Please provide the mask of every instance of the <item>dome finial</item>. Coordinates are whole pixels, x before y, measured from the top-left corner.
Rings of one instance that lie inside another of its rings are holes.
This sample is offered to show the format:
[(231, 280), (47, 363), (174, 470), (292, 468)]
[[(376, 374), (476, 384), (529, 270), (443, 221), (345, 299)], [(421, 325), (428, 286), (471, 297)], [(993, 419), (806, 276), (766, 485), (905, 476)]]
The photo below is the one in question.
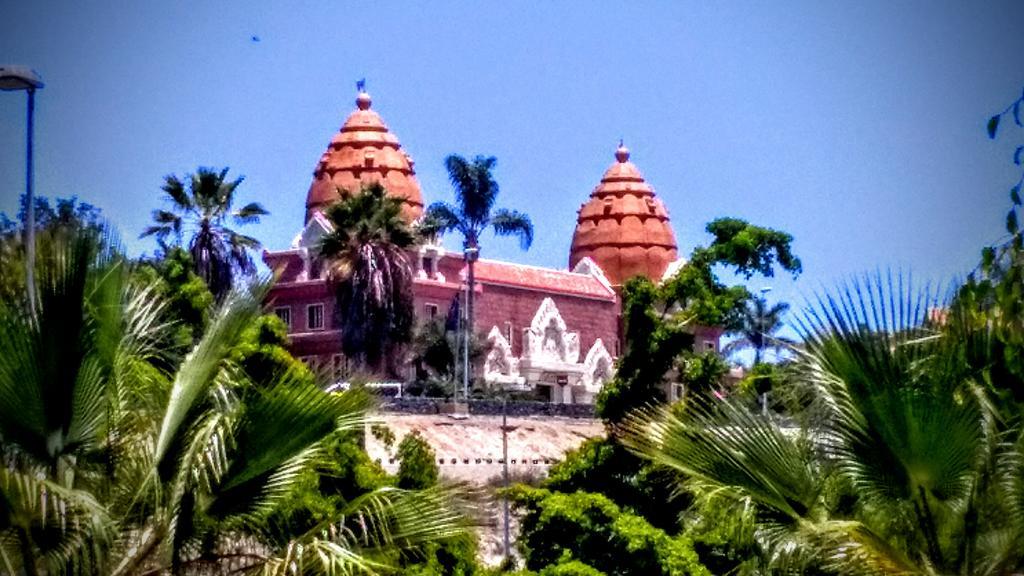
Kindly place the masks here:
[(366, 110), (370, 108), (372, 101), (370, 96), (365, 89), (366, 83), (365, 78), (356, 81), (356, 86), (358, 93), (356, 101), (357, 107), (361, 110)]
[(619, 163), (624, 163), (628, 161), (630, 156), (630, 150), (624, 146), (624, 142), (622, 138), (620, 138), (619, 145), (615, 153), (615, 157)]

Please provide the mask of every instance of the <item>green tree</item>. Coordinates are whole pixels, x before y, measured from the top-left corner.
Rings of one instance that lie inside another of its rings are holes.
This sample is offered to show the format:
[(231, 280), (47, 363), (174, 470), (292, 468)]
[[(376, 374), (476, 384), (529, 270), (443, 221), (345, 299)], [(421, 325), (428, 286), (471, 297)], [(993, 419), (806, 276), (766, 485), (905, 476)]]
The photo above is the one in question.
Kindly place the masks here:
[(431, 376), (447, 381), (452, 380), (457, 368), (458, 347), (456, 334), (448, 330), (444, 323), (436, 321), (422, 323), (418, 328), (414, 340), (414, 362), (417, 366), (418, 380), (424, 380)]
[(771, 350), (777, 351), (792, 343), (789, 339), (776, 335), (784, 326), (782, 318), (789, 309), (789, 304), (784, 302), (778, 302), (770, 306), (763, 296), (749, 299), (741, 316), (742, 327), (732, 333), (739, 336), (724, 347), (723, 352), (730, 355), (742, 350), (750, 349), (754, 351), (754, 365), (760, 364), (763, 360), (765, 352)]
[(259, 386), (270, 386), (284, 374), (294, 371), (312, 377), (306, 364), (291, 355), (288, 349), (289, 343), (287, 333), (287, 327), (281, 319), (274, 314), (263, 314), (241, 333), (238, 343), (231, 352), (232, 361), (236, 363), (253, 383)]
[(157, 258), (143, 259), (137, 262), (133, 270), (134, 282), (143, 286), (149, 286), (165, 303), (163, 314), (165, 321), (173, 323), (175, 350), (183, 352), (189, 350), (201, 336), (207, 327), (214, 307), (214, 297), (204, 281), (194, 271), (194, 265), (190, 254), (182, 247), (170, 247)]
[[(452, 396), (463, 369), (460, 350), (464, 350), (459, 335), (446, 323), (434, 321), (424, 323), (418, 326), (412, 345), (413, 360), (416, 370), (416, 383), (407, 389), (414, 393), (423, 393), (429, 396)], [(476, 337), (471, 337), (469, 341), (469, 361), (471, 366), (487, 353), (487, 346)]]
[(540, 576), (605, 576), (605, 573), (577, 560), (569, 560), (547, 566), (540, 571)]
[(437, 484), (439, 470), (436, 459), (436, 455), (431, 447), (418, 432), (412, 432), (404, 437), (397, 447), (397, 456), (400, 462), (397, 474), (397, 487), (408, 489), (421, 489), (428, 488)]
[[(99, 229), (103, 227), (102, 211), (97, 207), (85, 202), (81, 201), (75, 196), (64, 198), (55, 198), (52, 206), (48, 197), (34, 196), (34, 214), (37, 230), (44, 230), (60, 226), (74, 228), (90, 228)], [(20, 207), (17, 216), (17, 222), (5, 214), (0, 212), (0, 233), (5, 234), (15, 232), (19, 222), (24, 223), (26, 219), (26, 196), (22, 194)]]
[(220, 171), (202, 167), (185, 178), (188, 184), (176, 175), (166, 176), (162, 189), (171, 206), (170, 210), (159, 209), (152, 212), (154, 224), (146, 228), (140, 237), (155, 236), (161, 247), (167, 248), (167, 240), (170, 236), (174, 245), (182, 246), (183, 236), (189, 235), (188, 248), (195, 271), (219, 300), (231, 289), (236, 273), (251, 274), (256, 270), (250, 252), (259, 248), (260, 244), (255, 238), (240, 233), (228, 227), (229, 223), (237, 226), (258, 223), (260, 217), (269, 214), (260, 204), (253, 202), (233, 211), (237, 189), (243, 180), (242, 176), (231, 181), (227, 180), (228, 167)]
[(625, 350), (618, 363), (615, 377), (601, 390), (597, 400), (597, 414), (613, 427), (633, 410), (665, 400), (664, 385), (666, 375), (678, 364), (681, 355), (692, 355), (693, 326), (722, 326), (730, 329), (740, 326), (743, 312), (751, 296), (744, 286), (726, 286), (715, 274), (716, 267), (725, 267), (749, 278), (755, 274), (772, 277), (777, 266), (797, 276), (803, 267), (791, 250), (792, 237), (787, 233), (753, 225), (739, 219), (723, 218), (709, 223), (705, 229), (715, 237), (708, 247), (695, 247), (687, 263), (675, 276), (658, 286), (643, 277), (628, 280), (622, 293)]
[(417, 232), (401, 217), (401, 200), (388, 196), (381, 185), (373, 184), (363, 188), (359, 194), (343, 195), (344, 199), (328, 207), (325, 215), (334, 228), (321, 241), (319, 253), (328, 263), (329, 276), (336, 286), (339, 312), (342, 323), (342, 346), (346, 355), (371, 370), (396, 375), (400, 364), (399, 351), (411, 341), (413, 324), (412, 271), (407, 251), (418, 242)]
[(680, 529), (680, 518), (690, 504), (690, 499), (683, 494), (677, 494), (676, 484), (673, 476), (632, 453), (613, 438), (600, 437), (587, 440), (576, 449), (568, 453), (564, 460), (552, 466), (542, 486), (549, 491), (570, 494), (581, 491), (601, 494), (611, 500), (618, 506), (642, 517), (653, 525), (671, 535), (678, 533)]
[[(806, 348), (798, 361), (799, 374), (814, 386), (829, 414), (815, 426), (785, 431), (776, 421), (754, 413), (738, 402), (695, 403), (683, 414), (659, 407), (627, 421), (625, 442), (641, 454), (682, 473), (681, 485), (702, 500), (715, 496), (731, 501), (734, 516), (748, 518), (764, 570), (815, 570), (838, 574), (1010, 574), (1024, 568), (1024, 506), (1024, 432), (1014, 412), (995, 412), (981, 385), (984, 374), (963, 359), (976, 342), (957, 331), (932, 324), (928, 312), (941, 302), (905, 287), (904, 280), (890, 277), (856, 282), (834, 296), (825, 296), (800, 325)], [(996, 422), (1011, 423), (1000, 432)]]
[(967, 356), (974, 366), (987, 370), (986, 384), (1005, 399), (1024, 404), (1024, 234), (1020, 226), (1022, 211), (1022, 187), (1024, 183), (1024, 140), (1021, 135), (1024, 94), (989, 120), (988, 135), (995, 140), (1002, 118), (1012, 119), (1018, 128), (1018, 140), (1012, 159), (1015, 165), (1022, 166), (1020, 177), (1009, 190), (1010, 206), (1005, 219), (1005, 236), (998, 242), (985, 247), (979, 264), (959, 289), (956, 300), (956, 312), (949, 319), (958, 325), (964, 335), (982, 335), (976, 349), (987, 351), (990, 346), (995, 348), (999, 361), (990, 364), (984, 354)]
[(533, 237), (533, 226), (528, 216), (518, 211), (494, 207), (500, 188), (492, 173), (497, 163), (496, 158), (479, 156), (470, 161), (458, 155), (450, 155), (444, 161), (455, 193), (456, 205), (436, 201), (428, 207), (426, 214), (427, 228), (443, 233), (457, 231), (463, 238), (464, 255), (467, 267), (467, 321), (470, 333), (474, 332), (474, 317), (475, 261), (479, 256), (481, 235), (489, 228), (498, 236), (517, 236), (524, 251), (530, 247)]
[(102, 235), (70, 232), (40, 249), (38, 314), (30, 318), (23, 300), (0, 299), (0, 431), (4, 464), (0, 469), (0, 561), (5, 572), (31, 574), (97, 573), (121, 575), (161, 572), (188, 574), (244, 562), (248, 569), (274, 573), (333, 573), (393, 565), (401, 548), (462, 534), (461, 521), (446, 490), (410, 491), (382, 486), (327, 510), (322, 529), (286, 532), (280, 540), (270, 537), (269, 517), (302, 478), (332, 432), (362, 430), (368, 397), (360, 391), (329, 395), (302, 373), (287, 373), (269, 387), (255, 387), (230, 358), (243, 332), (259, 317), (264, 289), (240, 290), (226, 296), (201, 338), (179, 364), (162, 359), (168, 336), (162, 314), (163, 300), (150, 288), (133, 285), (125, 258), (102, 244)]
[[(635, 514), (623, 511), (613, 502), (601, 494), (578, 492), (570, 494), (517, 486), (513, 491), (514, 500), (524, 511), (519, 541), (528, 569), (549, 571), (541, 573), (572, 573), (574, 569), (589, 575), (585, 567), (600, 567), (603, 572), (622, 576), (693, 575), (707, 575), (689, 541), (683, 537), (671, 537)], [(546, 568), (553, 565), (564, 565), (561, 569)]]
[[(34, 219), (36, 231), (36, 245), (51, 242), (54, 236), (70, 232), (89, 230), (98, 234), (103, 233), (105, 225), (100, 209), (90, 204), (80, 201), (74, 196), (67, 198), (55, 198), (53, 204), (46, 197), (34, 196)], [(26, 257), (24, 227), (26, 220), (26, 196), (22, 194), (20, 210), (14, 220), (5, 213), (0, 213), (0, 293), (4, 298), (25, 297), (27, 293), (25, 278), (25, 261)]]

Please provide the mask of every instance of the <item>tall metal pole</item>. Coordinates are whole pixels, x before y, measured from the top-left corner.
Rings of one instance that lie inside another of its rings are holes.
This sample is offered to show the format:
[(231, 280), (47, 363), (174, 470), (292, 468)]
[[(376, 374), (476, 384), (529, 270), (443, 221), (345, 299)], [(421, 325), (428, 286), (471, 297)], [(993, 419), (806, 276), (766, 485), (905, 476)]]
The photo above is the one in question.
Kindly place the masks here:
[(470, 367), (469, 358), (469, 349), (474, 329), (474, 299), (475, 277), (474, 265), (479, 255), (479, 249), (471, 244), (467, 244), (464, 248), (464, 256), (467, 266), (467, 324), (465, 356), (465, 368), (463, 381), (464, 391), (464, 399), (468, 404), (469, 398)]
[(26, 226), (24, 234), (24, 239), (26, 247), (26, 286), (28, 294), (30, 315), (34, 319), (36, 315), (36, 296), (34, 276), (35, 250), (35, 228), (33, 182), (33, 143), (34, 121), (34, 102), (35, 88), (31, 86), (28, 90), (27, 131), (26, 191)]
[[(469, 351), (470, 329), (467, 310), (464, 317), (463, 326), (463, 382), (464, 402), (468, 403), (469, 399), (468, 392), (469, 370)], [(467, 289), (467, 300), (469, 292)], [(456, 400), (457, 402), (457, 393)]]
[(503, 398), (502, 409), (502, 433), (503, 455), (503, 478), (504, 492), (503, 496), (504, 526), (503, 545), (504, 543), (504, 555), (507, 566), (510, 554), (510, 530), (509, 499), (508, 492), (510, 485), (508, 454), (508, 448), (507, 403), (507, 392)]

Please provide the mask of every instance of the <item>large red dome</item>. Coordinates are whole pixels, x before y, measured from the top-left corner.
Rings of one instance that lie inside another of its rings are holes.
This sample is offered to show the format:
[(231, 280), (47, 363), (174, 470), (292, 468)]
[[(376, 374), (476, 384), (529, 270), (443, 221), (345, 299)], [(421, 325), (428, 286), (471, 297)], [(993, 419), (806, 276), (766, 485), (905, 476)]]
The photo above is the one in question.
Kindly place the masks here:
[(306, 201), (306, 222), (312, 217), (313, 213), (342, 198), (343, 194), (357, 193), (362, 185), (378, 182), (383, 185), (390, 196), (401, 198), (404, 202), (403, 213), (410, 222), (419, 218), (423, 211), (423, 202), (420, 187), (415, 177), (412, 159), (402, 150), (397, 138), (390, 132), (379, 115), (370, 109), (372, 101), (368, 93), (360, 92), (356, 100), (357, 109), (351, 113), (318, 162)]
[(631, 277), (640, 275), (659, 282), (670, 263), (677, 259), (677, 246), (666, 208), (634, 164), (629, 161), (629, 150), (620, 145), (616, 153), (616, 161), (606, 172), (586, 203), (581, 206), (571, 246), (569, 264), (571, 268), (587, 256), (600, 267), (612, 285), (620, 286)]

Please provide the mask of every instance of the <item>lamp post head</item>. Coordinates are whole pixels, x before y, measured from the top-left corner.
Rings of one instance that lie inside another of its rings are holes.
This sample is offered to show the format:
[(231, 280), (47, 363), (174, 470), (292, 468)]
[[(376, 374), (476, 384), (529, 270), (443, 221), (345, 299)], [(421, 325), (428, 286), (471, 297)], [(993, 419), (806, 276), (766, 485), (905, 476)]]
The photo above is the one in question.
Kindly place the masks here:
[(32, 91), (43, 88), (45, 86), (36, 72), (27, 66), (13, 65), (0, 65), (0, 90), (7, 91), (17, 91), (21, 90)]

